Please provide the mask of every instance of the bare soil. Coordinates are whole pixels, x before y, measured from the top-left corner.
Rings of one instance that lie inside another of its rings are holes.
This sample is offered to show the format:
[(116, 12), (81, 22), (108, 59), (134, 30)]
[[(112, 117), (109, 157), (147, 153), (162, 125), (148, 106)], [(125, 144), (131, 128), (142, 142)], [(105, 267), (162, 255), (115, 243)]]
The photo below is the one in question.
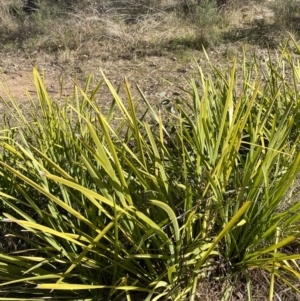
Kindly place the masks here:
[[(23, 54), (18, 55), (10, 54), (1, 55), (0, 64), (2, 71), (0, 75), (0, 97), (6, 99), (10, 96), (6, 94), (9, 91), (20, 104), (26, 105), (28, 99), (27, 92), (33, 95), (35, 94), (34, 84), (32, 80), (32, 71), (33, 67), (37, 67), (45, 82), (46, 87), (50, 95), (55, 99), (64, 98), (72, 94), (74, 83), (78, 84), (82, 89), (88, 76), (92, 74), (94, 86), (102, 80), (101, 70), (116, 88), (122, 82), (125, 76), (135, 92), (135, 85), (138, 85), (152, 104), (158, 104), (165, 99), (172, 97), (173, 94), (180, 92), (178, 87), (183, 88), (187, 86), (187, 81), (193, 77), (197, 78), (198, 68), (197, 63), (205, 72), (209, 73), (210, 65), (203, 51), (195, 50), (187, 50), (183, 52), (166, 52), (161, 56), (152, 55), (128, 59), (112, 57), (112, 60), (102, 60), (99, 58), (86, 58), (70, 63), (66, 62), (63, 64), (57, 62), (57, 58), (43, 53), (37, 55), (34, 60), (29, 59)], [(212, 63), (223, 68), (230, 68), (234, 56), (240, 57), (245, 46), (249, 57), (255, 53), (263, 61), (267, 56), (267, 50), (258, 46), (246, 44), (242, 42), (237, 42), (230, 45), (221, 45), (215, 48), (208, 50), (208, 55)], [(104, 105), (111, 99), (107, 93), (102, 93), (99, 102)], [(60, 90), (61, 80), (63, 80), (62, 87), (62, 95)], [(276, 50), (271, 50), (275, 56)]]

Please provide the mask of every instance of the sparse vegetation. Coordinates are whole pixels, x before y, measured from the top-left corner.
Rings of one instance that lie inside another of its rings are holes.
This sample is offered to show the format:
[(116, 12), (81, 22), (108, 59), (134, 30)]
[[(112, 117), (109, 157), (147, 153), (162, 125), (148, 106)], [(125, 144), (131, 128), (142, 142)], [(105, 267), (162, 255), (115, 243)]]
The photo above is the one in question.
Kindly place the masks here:
[(276, 25), (280, 27), (282, 29), (287, 29), (294, 32), (299, 32), (300, 28), (299, 22), (300, 20), (299, 12), (300, 6), (300, 2), (297, 0), (286, 1), (280, 0), (276, 0), (273, 5), (273, 7), (275, 15), (275, 21)]
[[(279, 29), (283, 34), (285, 29), (297, 31), (297, 24), (299, 0), (287, 1), (277, 0), (264, 8), (259, 12), (253, 11), (253, 2), (245, 1), (213, 1), (209, 0), (193, 1), (101, 1), (97, 2), (87, 1), (40, 1), (33, 11), (27, 12), (24, 8), (24, 2), (7, 0), (1, 3), (0, 29), (1, 33), (0, 44), (5, 48), (11, 49), (9, 45), (13, 44), (31, 56), (34, 52), (41, 51), (52, 53), (68, 50), (73, 50), (79, 53), (84, 49), (90, 49), (93, 53), (95, 43), (107, 43), (118, 40), (119, 46), (125, 47), (130, 44), (140, 49), (144, 48), (145, 39), (152, 47), (160, 49), (165, 43), (172, 43), (173, 39), (193, 40), (198, 39), (205, 47), (214, 46), (221, 43), (224, 37), (230, 36), (229, 32), (236, 30), (232, 25), (236, 20), (249, 21), (250, 28), (255, 29), (257, 25), (264, 26), (272, 23), (276, 25), (277, 36)], [(270, 33), (261, 27), (261, 33), (257, 29), (256, 34), (270, 39), (274, 38), (274, 27)], [(254, 4), (254, 10), (259, 9)], [(184, 31), (179, 30), (180, 26)], [(131, 49), (126, 49), (131, 53)]]

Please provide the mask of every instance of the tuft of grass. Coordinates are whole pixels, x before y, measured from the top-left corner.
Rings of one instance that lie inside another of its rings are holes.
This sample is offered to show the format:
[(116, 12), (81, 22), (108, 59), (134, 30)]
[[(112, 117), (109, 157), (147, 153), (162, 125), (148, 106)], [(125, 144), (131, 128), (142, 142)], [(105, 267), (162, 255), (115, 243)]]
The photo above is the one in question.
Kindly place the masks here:
[[(205, 1), (180, 1), (178, 5), (178, 15), (185, 20), (185, 22), (194, 28), (196, 38), (189, 41), (189, 37), (187, 36), (183, 37), (183, 39), (187, 40), (187, 47), (192, 44), (197, 40), (197, 44), (201, 44), (200, 49), (203, 45), (206, 48), (216, 45), (220, 40), (222, 32), (225, 28), (225, 15), (220, 14), (217, 1), (203, 0)], [(199, 47), (194, 48), (199, 50)], [(221, 31), (221, 26), (223, 27)]]
[[(131, 299), (136, 291), (146, 300), (195, 300), (201, 285), (211, 279), (221, 286), (222, 299), (228, 300), (237, 286), (246, 286), (245, 298), (252, 301), (253, 285), (258, 274), (264, 274), (270, 301), (275, 294), (283, 294), (282, 284), (298, 293), (300, 252), (296, 247), (299, 243), (299, 196), (293, 188), (299, 185), (300, 160), (299, 103), (298, 95), (299, 77), (298, 62), (291, 56), (289, 43), (282, 47), (278, 60), (259, 62), (255, 56), (251, 62), (247, 62), (245, 53), (241, 67), (234, 60), (230, 69), (225, 71), (211, 64), (211, 74), (205, 75), (199, 65), (197, 79), (191, 79), (184, 98), (165, 101), (170, 109), (163, 112), (154, 110), (138, 86), (142, 103), (135, 103), (128, 81), (123, 81), (126, 94), (123, 99), (103, 73), (101, 82), (92, 89), (90, 77), (83, 89), (74, 84), (74, 96), (57, 102), (50, 97), (37, 70), (32, 71), (37, 96), (29, 98), (32, 109), (29, 116), (23, 113), (16, 99), (9, 93), (4, 103), (9, 113), (0, 131), (0, 191), (1, 209), (0, 292), (12, 298), (31, 297), (43, 298), (48, 297), (89, 298), (108, 300)], [(106, 112), (97, 104), (96, 97), (103, 86), (107, 86), (112, 98), (110, 106)], [(289, 41), (296, 49), (300, 48), (292, 36)], [(293, 81), (285, 81), (288, 73)], [(140, 114), (142, 104), (145, 110)]]
[(300, 16), (299, 11), (300, 5), (299, 1), (295, 0), (287, 1), (280, 0), (276, 0), (273, 5), (273, 8), (275, 16), (275, 24), (281, 29), (293, 31), (295, 31), (299, 30), (299, 24)]

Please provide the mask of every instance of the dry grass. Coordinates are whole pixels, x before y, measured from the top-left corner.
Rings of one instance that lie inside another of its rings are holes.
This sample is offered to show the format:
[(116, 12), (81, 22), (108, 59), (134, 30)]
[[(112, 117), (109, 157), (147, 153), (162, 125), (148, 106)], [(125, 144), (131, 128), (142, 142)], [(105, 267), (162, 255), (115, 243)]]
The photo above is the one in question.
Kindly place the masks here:
[[(238, 2), (232, 0), (228, 2), (227, 6), (218, 11), (208, 0), (204, 6), (191, 6), (184, 13), (179, 11), (175, 1), (140, 1), (136, 2), (128, 1), (101, 1), (97, 4), (87, 1), (83, 1), (73, 5), (72, 9), (56, 4), (49, 5), (47, 1), (41, 6), (39, 12), (29, 15), (23, 12), (19, 2), (11, 0), (2, 1), (0, 17), (1, 27), (1, 42), (3, 51), (11, 51), (17, 47), (31, 57), (40, 52), (46, 52), (54, 55), (63, 52), (78, 58), (101, 55), (102, 59), (123, 58), (131, 59), (135, 56), (164, 55), (165, 52), (183, 50), (190, 48), (201, 50), (203, 45), (207, 48), (216, 46), (221, 43), (224, 36), (233, 40), (244, 39), (243, 32), (254, 30), (256, 35), (265, 35), (269, 33), (263, 27), (276, 23), (274, 17), (277, 11), (267, 2), (258, 4), (247, 1)], [(12, 7), (17, 8), (18, 13), (12, 13)], [(236, 37), (237, 29), (241, 32)]]

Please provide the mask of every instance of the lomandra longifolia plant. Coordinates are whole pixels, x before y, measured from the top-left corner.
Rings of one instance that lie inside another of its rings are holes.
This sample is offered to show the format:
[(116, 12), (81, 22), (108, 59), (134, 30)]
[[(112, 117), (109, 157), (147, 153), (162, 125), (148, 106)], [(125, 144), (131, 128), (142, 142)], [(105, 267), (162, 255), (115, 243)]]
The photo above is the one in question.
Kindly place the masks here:
[[(291, 55), (290, 47), (300, 50), (294, 39), (290, 38), (289, 42), (281, 48), (277, 60), (260, 63), (254, 56), (250, 64), (244, 55), (242, 65), (233, 62), (229, 72), (212, 65), (210, 74), (206, 76), (200, 67), (197, 78), (190, 80), (190, 90), (183, 90), (182, 100), (168, 101), (169, 110), (156, 111), (138, 86), (146, 113), (140, 113), (141, 104), (134, 101), (129, 84), (126, 80), (124, 84), (126, 95), (122, 98), (106, 77), (90, 93), (91, 77), (83, 90), (75, 85), (73, 96), (60, 104), (50, 97), (37, 70), (32, 70), (37, 96), (30, 98), (32, 111), (23, 112), (11, 94), (3, 100), (9, 114), (2, 127), (0, 141), (0, 187), (1, 209), (0, 294), (21, 300), (28, 297), (40, 298), (101, 298), (105, 300), (132, 300), (133, 296), (148, 300), (195, 300), (201, 293), (201, 284), (206, 281), (223, 284), (223, 299), (228, 299), (236, 287), (242, 283), (247, 289), (248, 299), (252, 300), (253, 280), (263, 273), (271, 301), (275, 293), (283, 295), (282, 284), (298, 291), (300, 253), (296, 247), (299, 242), (299, 201), (294, 188), (299, 185), (300, 156), (299, 151), (299, 62)], [(111, 105), (105, 113), (96, 101), (103, 85), (107, 85), (112, 97)]]

